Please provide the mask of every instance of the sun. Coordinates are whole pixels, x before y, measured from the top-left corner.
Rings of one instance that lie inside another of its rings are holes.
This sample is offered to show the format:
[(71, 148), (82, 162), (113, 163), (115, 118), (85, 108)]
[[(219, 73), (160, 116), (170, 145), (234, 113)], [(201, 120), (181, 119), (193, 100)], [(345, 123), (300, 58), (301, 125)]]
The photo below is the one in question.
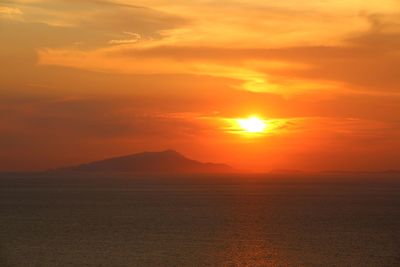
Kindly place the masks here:
[(237, 119), (237, 121), (239, 125), (242, 129), (243, 130), (249, 133), (260, 133), (264, 132), (267, 127), (267, 124), (261, 119), (255, 116), (250, 117), (245, 119)]

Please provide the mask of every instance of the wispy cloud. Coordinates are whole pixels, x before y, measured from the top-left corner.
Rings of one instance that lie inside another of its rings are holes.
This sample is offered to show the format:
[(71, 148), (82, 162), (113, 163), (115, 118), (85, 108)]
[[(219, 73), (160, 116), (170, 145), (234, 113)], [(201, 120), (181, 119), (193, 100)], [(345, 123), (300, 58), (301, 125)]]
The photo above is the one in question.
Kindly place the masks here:
[(122, 32), (130, 38), (126, 39), (117, 39), (111, 40), (110, 39), (109, 44), (116, 45), (131, 44), (136, 43), (141, 39), (141, 35), (137, 33), (127, 32)]
[(0, 6), (0, 17), (10, 18), (10, 19), (18, 17), (19, 17), (24, 13), (18, 8), (12, 7), (8, 7)]

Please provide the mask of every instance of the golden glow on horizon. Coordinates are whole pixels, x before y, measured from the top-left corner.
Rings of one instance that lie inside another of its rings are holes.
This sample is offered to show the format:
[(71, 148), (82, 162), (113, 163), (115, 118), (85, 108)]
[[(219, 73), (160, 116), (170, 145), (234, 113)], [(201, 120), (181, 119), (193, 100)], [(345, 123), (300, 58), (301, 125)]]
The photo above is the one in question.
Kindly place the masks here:
[(239, 125), (245, 132), (252, 133), (260, 133), (264, 132), (267, 127), (267, 124), (261, 119), (255, 116), (250, 117), (245, 119), (238, 119), (237, 121)]

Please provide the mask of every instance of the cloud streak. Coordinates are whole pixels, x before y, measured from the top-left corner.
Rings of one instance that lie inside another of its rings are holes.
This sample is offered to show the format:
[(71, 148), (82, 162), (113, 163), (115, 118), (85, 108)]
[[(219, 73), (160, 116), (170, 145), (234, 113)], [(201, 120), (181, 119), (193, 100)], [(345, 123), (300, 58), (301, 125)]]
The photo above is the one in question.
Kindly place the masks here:
[[(138, 74), (152, 74), (156, 73), (173, 74), (196, 74), (230, 78), (242, 81), (241, 89), (258, 92), (271, 92), (285, 94), (316, 90), (357, 91), (381, 93), (400, 93), (400, 73), (396, 66), (400, 65), (400, 55), (397, 48), (400, 43), (400, 28), (395, 28), (393, 24), (383, 25), (378, 22), (383, 18), (367, 17), (371, 22), (371, 28), (364, 33), (355, 35), (346, 39), (346, 45), (336, 46), (303, 46), (284, 48), (226, 48), (199, 46), (161, 46), (151, 41), (137, 45), (112, 48), (101, 48), (93, 51), (55, 50), (39, 50), (39, 64), (46, 65), (58, 65), (98, 71), (105, 71)], [(391, 32), (385, 31), (391, 28)]]

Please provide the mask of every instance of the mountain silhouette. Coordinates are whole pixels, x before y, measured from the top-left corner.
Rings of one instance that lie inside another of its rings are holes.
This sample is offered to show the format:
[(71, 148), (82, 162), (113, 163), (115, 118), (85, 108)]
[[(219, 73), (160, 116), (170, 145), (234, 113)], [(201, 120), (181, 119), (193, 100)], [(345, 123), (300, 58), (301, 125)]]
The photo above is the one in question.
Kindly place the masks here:
[(124, 156), (116, 157), (75, 166), (58, 169), (58, 171), (87, 172), (126, 172), (149, 173), (221, 173), (234, 172), (233, 168), (225, 164), (205, 163), (190, 159), (173, 150), (165, 150), (167, 151), (155, 152), (145, 152)]

